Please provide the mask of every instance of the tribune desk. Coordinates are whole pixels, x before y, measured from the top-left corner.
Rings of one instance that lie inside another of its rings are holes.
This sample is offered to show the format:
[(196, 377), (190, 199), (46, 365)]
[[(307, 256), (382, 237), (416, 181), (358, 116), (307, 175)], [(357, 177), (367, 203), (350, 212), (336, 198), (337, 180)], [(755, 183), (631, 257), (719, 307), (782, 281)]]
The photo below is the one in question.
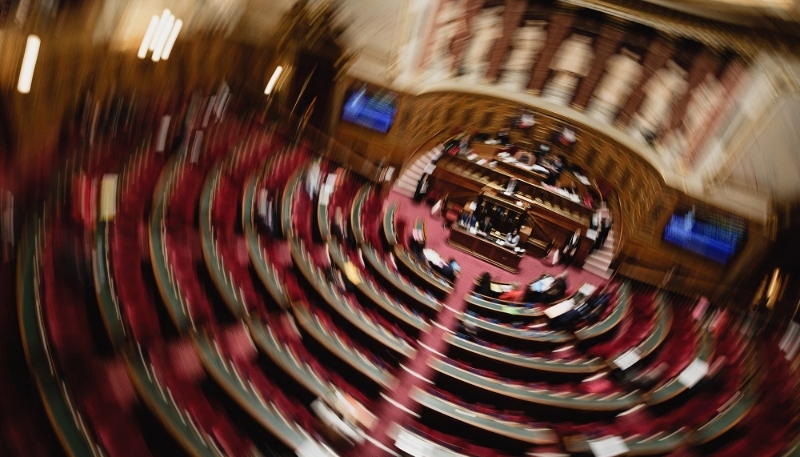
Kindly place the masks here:
[(454, 223), (447, 243), (456, 248), (466, 252), (476, 257), (514, 273), (518, 272), (521, 260), (525, 253), (524, 249), (517, 251), (511, 248), (498, 244), (499, 239), (491, 236), (483, 236), (476, 233), (472, 233)]

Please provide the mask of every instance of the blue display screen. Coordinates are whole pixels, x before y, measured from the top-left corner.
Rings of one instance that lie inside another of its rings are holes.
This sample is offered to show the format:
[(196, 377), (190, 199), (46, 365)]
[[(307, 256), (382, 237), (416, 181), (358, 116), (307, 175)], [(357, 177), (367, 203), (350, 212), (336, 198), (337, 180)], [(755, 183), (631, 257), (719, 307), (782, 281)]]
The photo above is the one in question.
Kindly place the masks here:
[(745, 232), (745, 221), (739, 218), (731, 217), (700, 219), (696, 218), (694, 212), (690, 211), (684, 214), (673, 214), (664, 231), (664, 240), (671, 243), (722, 264), (726, 264), (736, 252)]
[(365, 87), (353, 92), (346, 101), (344, 105), (342, 119), (349, 122), (383, 133), (387, 132), (393, 123), (397, 111), (396, 102), (396, 94), (389, 92), (378, 92), (371, 95)]

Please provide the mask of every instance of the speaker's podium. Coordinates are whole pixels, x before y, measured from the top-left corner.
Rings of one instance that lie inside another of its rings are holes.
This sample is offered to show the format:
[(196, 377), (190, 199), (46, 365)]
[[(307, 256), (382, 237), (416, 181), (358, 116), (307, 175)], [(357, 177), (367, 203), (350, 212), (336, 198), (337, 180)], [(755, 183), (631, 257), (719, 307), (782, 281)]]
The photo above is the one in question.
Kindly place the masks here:
[[(534, 220), (528, 217), (529, 204), (515, 197), (512, 193), (499, 191), (488, 186), (482, 190), (466, 208), (472, 208), (478, 224), (470, 227), (458, 224), (452, 226), (448, 242), (451, 245), (476, 257), (512, 272), (517, 272), (522, 258), (526, 253), (542, 259), (548, 255), (553, 243), (536, 225)], [(516, 246), (509, 246), (505, 237), (516, 228), (520, 238)], [(484, 231), (487, 218), (491, 225), (488, 233)]]

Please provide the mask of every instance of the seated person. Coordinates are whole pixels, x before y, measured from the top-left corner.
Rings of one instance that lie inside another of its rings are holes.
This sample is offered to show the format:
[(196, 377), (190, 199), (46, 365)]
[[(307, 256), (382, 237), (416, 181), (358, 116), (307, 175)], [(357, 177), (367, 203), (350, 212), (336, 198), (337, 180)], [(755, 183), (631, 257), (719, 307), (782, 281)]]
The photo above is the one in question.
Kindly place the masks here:
[(484, 272), (479, 278), (478, 283), (475, 288), (475, 292), (481, 295), (489, 297), (497, 298), (501, 293), (492, 290), (492, 282), (490, 273)]
[(476, 216), (475, 216), (474, 212), (470, 211), (466, 211), (462, 213), (462, 214), (459, 220), (459, 224), (463, 227), (467, 227), (468, 228), (474, 226), (477, 222)]
[(555, 277), (548, 274), (543, 275), (535, 281), (530, 284), (527, 288), (524, 301), (534, 303), (551, 303), (564, 297), (567, 287), (567, 271)]
[(542, 159), (550, 152), (550, 146), (546, 144), (540, 144), (538, 148), (535, 150), (534, 154), (536, 159), (534, 164), (542, 165), (543, 161)]
[(409, 247), (413, 254), (421, 261), (425, 261), (424, 253), (425, 243), (424, 237), (421, 231), (413, 228), (411, 237), (409, 240)]
[(477, 227), (479, 231), (484, 233), (488, 236), (491, 232), (493, 225), (491, 221), (491, 217), (487, 215), (488, 216), (485, 216), (483, 221)]
[(552, 163), (547, 167), (550, 174), (549, 174), (547, 179), (545, 183), (552, 186), (556, 185), (557, 182), (563, 170), (564, 166), (563, 160), (561, 156), (556, 156)]
[(511, 177), (508, 182), (504, 191), (507, 194), (512, 194), (515, 192), (517, 185), (517, 178)]
[(440, 274), (450, 282), (455, 282), (456, 279), (460, 271), (460, 265), (452, 257), (445, 262), (440, 258), (438, 262), (431, 262), (432, 268)]
[(528, 165), (533, 165), (533, 159), (529, 153), (525, 151), (520, 151), (516, 156), (517, 161), (521, 164)]
[(561, 144), (565, 146), (571, 146), (576, 140), (576, 132), (568, 126), (565, 126), (562, 131), (559, 139)]
[(509, 129), (507, 128), (503, 128), (505, 129), (502, 129), (497, 133), (496, 138), (502, 145), (510, 145), (511, 143), (509, 136)]
[(516, 124), (516, 128), (525, 129), (533, 127), (535, 124), (535, 117), (533, 113), (523, 113), (520, 117)]
[(524, 300), (525, 292), (525, 287), (520, 287), (516, 284), (514, 284), (514, 288), (511, 290), (503, 293), (499, 295), (499, 299), (512, 302), (521, 302)]
[(549, 323), (552, 328), (560, 328), (571, 327), (586, 321), (594, 319), (598, 315), (609, 302), (610, 298), (610, 294), (605, 294), (601, 296), (594, 296), (587, 299), (571, 310), (553, 319)]
[(517, 246), (519, 244), (520, 238), (518, 229), (515, 226), (512, 231), (513, 232), (508, 233), (505, 239), (505, 245), (512, 248)]

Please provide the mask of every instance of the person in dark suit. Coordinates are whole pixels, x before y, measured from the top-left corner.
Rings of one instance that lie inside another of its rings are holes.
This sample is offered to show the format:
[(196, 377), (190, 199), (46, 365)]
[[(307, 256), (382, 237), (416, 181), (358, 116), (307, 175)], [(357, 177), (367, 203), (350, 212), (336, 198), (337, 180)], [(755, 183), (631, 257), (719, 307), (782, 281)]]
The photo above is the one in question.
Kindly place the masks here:
[(414, 229), (412, 231), (412, 235), (409, 240), (409, 247), (412, 252), (423, 264), (428, 261), (424, 257), (425, 240), (420, 230)]
[(602, 222), (600, 231), (598, 235), (598, 249), (604, 245), (608, 235), (613, 225), (613, 221), (610, 215), (605, 218)]
[(573, 262), (574, 257), (577, 253), (580, 243), (580, 230), (576, 230), (570, 238), (566, 243), (562, 249), (560, 259), (558, 263), (563, 265), (568, 266)]
[(475, 226), (477, 223), (477, 219), (473, 211), (468, 211), (463, 213), (459, 222), (462, 227), (469, 228)]
[(546, 304), (551, 303), (559, 299), (564, 297), (567, 289), (567, 273), (565, 272), (556, 277), (548, 274), (544, 274), (534, 281), (526, 288), (526, 292), (524, 297), (524, 301), (530, 303), (541, 303)]
[(491, 289), (492, 282), (490, 273), (484, 272), (480, 277), (477, 284), (475, 288), (475, 292), (482, 295), (492, 297), (496, 297), (500, 294), (495, 292)]
[(556, 156), (549, 168), (549, 174), (547, 179), (545, 183), (552, 186), (556, 185), (560, 177), (564, 167), (564, 162), (562, 156)]
[(501, 144), (506, 146), (511, 144), (511, 142), (509, 136), (509, 128), (505, 128), (500, 130), (497, 134), (496, 138), (500, 143)]
[(493, 225), (490, 216), (486, 215), (484, 219), (480, 224), (478, 228), (479, 230), (487, 235), (489, 235), (491, 232)]
[(518, 181), (517, 178), (511, 177), (508, 182), (505, 189), (505, 193), (509, 194), (513, 194), (516, 190), (517, 185)]
[(430, 176), (428, 173), (424, 173), (419, 180), (415, 192), (414, 197), (414, 201), (421, 202), (428, 191), (430, 183)]

